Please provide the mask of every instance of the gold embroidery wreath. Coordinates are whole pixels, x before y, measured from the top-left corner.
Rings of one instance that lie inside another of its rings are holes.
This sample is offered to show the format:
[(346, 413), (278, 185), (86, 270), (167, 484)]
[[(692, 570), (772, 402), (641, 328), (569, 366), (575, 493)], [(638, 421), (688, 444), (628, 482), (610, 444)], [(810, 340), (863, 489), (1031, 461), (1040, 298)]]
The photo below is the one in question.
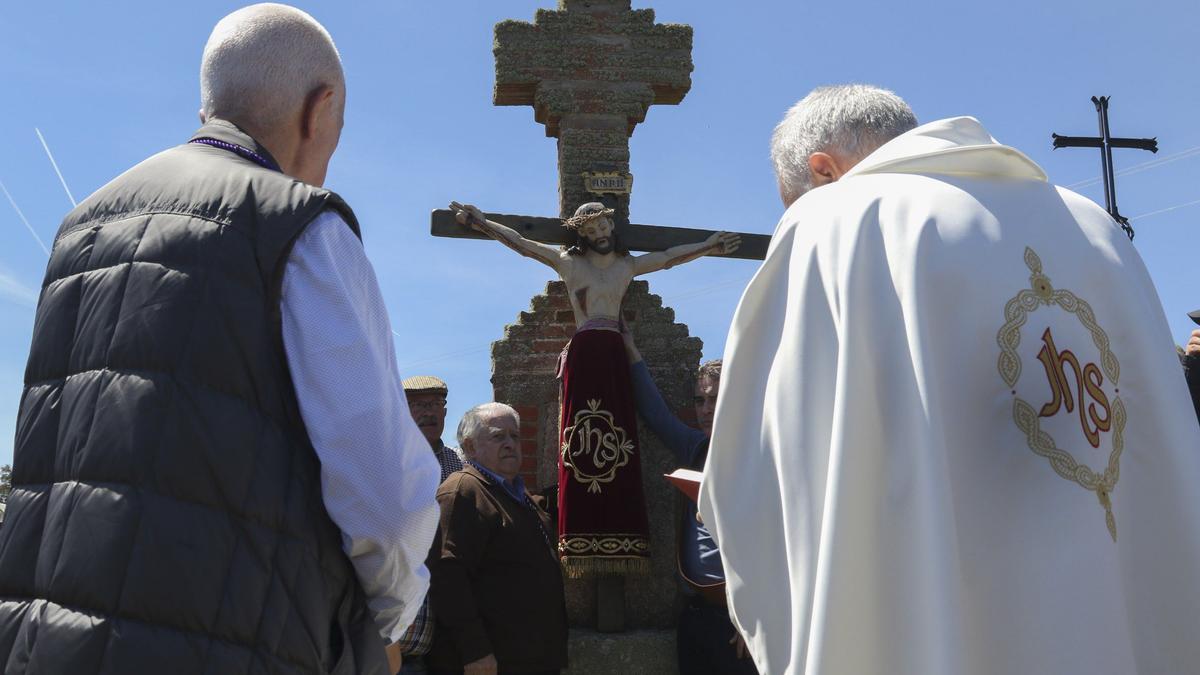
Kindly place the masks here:
[[(578, 482), (588, 485), (588, 492), (601, 493), (601, 483), (608, 483), (614, 480), (618, 470), (629, 462), (634, 450), (634, 444), (627, 437), (623, 428), (617, 425), (611, 412), (601, 409), (601, 401), (597, 399), (588, 400), (588, 408), (577, 411), (571, 425), (564, 432), (564, 438), (561, 448), (561, 454), (563, 465), (571, 470), (574, 479)], [(612, 431), (616, 443), (608, 450), (602, 445), (592, 450), (590, 454), (591, 464), (602, 473), (591, 473), (580, 468), (573, 459), (585, 451), (583, 445), (572, 451), (571, 448), (577, 431), (582, 424), (591, 421), (598, 421), (602, 427)]]
[(1015, 394), (1015, 387), (1022, 370), (1020, 358), (1016, 351), (1020, 341), (1020, 329), (1026, 323), (1028, 315), (1042, 306), (1056, 306), (1074, 315), (1089, 332), (1101, 354), (1101, 367), (1114, 385), (1118, 383), (1120, 372), (1119, 362), (1111, 351), (1108, 337), (1096, 322), (1094, 312), (1088, 303), (1067, 290), (1055, 289), (1043, 271), (1041, 259), (1027, 246), (1023, 259), (1030, 270), (1030, 288), (1021, 291), (1006, 303), (1004, 311), (1006, 321), (996, 337), (1001, 350), (998, 362), (999, 371), (1006, 384), (1014, 390), (1013, 418), (1016, 424), (1026, 436), (1027, 443), (1034, 453), (1047, 459), (1057, 474), (1095, 493), (1104, 509), (1107, 528), (1114, 542), (1116, 538), (1116, 526), (1111, 503), (1111, 495), (1119, 478), (1119, 462), (1123, 447), (1123, 435), (1126, 419), (1126, 410), (1119, 396), (1115, 396), (1112, 403), (1112, 448), (1106, 468), (1101, 474), (1076, 461), (1070, 453), (1058, 447), (1052, 436), (1040, 429), (1040, 417), (1034, 407)]

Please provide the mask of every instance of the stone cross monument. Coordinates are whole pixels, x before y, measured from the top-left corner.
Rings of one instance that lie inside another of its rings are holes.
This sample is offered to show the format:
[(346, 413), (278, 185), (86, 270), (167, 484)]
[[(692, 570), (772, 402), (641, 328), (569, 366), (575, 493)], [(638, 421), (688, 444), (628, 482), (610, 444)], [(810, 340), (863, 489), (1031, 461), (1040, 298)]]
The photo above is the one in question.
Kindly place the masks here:
[[(533, 106), (535, 118), (558, 143), (560, 219), (486, 214), (532, 241), (560, 244), (573, 243), (575, 235), (561, 225), (582, 203), (600, 201), (610, 208), (623, 246), (636, 251), (660, 251), (674, 246), (705, 241), (714, 231), (629, 224), (629, 137), (653, 104), (678, 104), (690, 88), (692, 30), (689, 26), (656, 24), (652, 9), (631, 10), (630, 0), (559, 0), (558, 10), (538, 10), (534, 22), (504, 21), (495, 26), (496, 83), (494, 104)], [(653, 561), (651, 577), (630, 577), (627, 588), (602, 582), (568, 580), (568, 612), (572, 628), (570, 673), (674, 672), (673, 625), (679, 606), (675, 576), (675, 493), (659, 475), (675, 467), (671, 454), (645, 429), (641, 433), (643, 480), (651, 526)], [(512, 404), (521, 415), (525, 463), (521, 471), (530, 485), (554, 485), (558, 452), (559, 393), (553, 370), (556, 357), (576, 328), (565, 286), (556, 280), (505, 333), (505, 338), (493, 345), (495, 399)], [(641, 281), (634, 281), (627, 292), (621, 310), (667, 402), (679, 411), (687, 410), (701, 345)], [(484, 239), (485, 235), (458, 224), (450, 210), (436, 210), (432, 218), (432, 235)], [(728, 257), (762, 259), (769, 242), (768, 236), (742, 234), (740, 249)], [(602, 633), (629, 629), (634, 630), (610, 637)]]

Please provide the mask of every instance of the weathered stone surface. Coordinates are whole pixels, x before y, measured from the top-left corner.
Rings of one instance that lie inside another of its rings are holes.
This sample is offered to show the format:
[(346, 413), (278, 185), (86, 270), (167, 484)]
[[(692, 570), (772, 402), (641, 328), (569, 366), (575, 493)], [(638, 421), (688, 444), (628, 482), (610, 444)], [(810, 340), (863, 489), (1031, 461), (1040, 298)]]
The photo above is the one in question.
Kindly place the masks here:
[[(653, 104), (678, 104), (690, 89), (692, 30), (688, 25), (656, 24), (653, 9), (631, 10), (628, 0), (561, 0), (557, 10), (539, 9), (532, 23), (507, 19), (496, 24), (493, 50), (496, 62), (495, 105), (532, 105), (536, 121), (545, 125), (547, 135), (559, 138), (560, 217), (569, 217), (581, 203), (597, 200), (585, 187), (583, 172), (629, 172), (628, 138)], [(615, 210), (614, 220), (618, 227), (629, 222), (629, 195), (612, 195), (599, 199)]]
[(615, 130), (576, 128), (563, 130), (563, 137), (569, 141), (574, 151), (583, 152), (593, 148), (621, 147), (626, 149), (625, 160), (629, 159), (627, 137), (623, 130)]
[[(557, 483), (560, 388), (555, 373), (558, 355), (575, 329), (564, 285), (560, 280), (548, 283), (546, 293), (532, 299), (529, 311), (521, 312), (516, 323), (505, 328), (505, 338), (492, 344), (494, 399), (515, 406), (522, 417), (522, 452), (537, 459), (522, 472), (526, 482), (540, 489)], [(674, 548), (679, 496), (661, 476), (679, 466), (671, 453), (639, 419), (638, 435), (641, 454), (642, 478), (651, 530), (652, 572), (649, 576), (626, 578), (626, 624), (633, 629), (673, 627), (682, 603), (675, 575)], [(682, 414), (689, 410), (695, 372), (701, 356), (702, 341), (690, 335), (685, 325), (675, 323), (673, 309), (663, 306), (660, 297), (649, 292), (646, 281), (634, 280), (627, 291), (621, 310), (667, 403)], [(571, 626), (595, 628), (595, 580), (567, 580), (568, 614)]]
[(537, 10), (533, 24), (509, 19), (496, 24), (493, 48), (496, 64), (495, 105), (533, 105), (536, 119), (546, 125), (548, 135), (558, 136), (563, 116), (577, 113), (610, 115), (621, 120), (629, 135), (651, 104), (679, 104), (691, 86), (693, 36), (691, 26), (676, 24), (656, 24), (652, 9), (630, 10), (627, 2), (590, 1), (561, 3), (559, 10)]
[(558, 0), (558, 9), (563, 10), (570, 9), (574, 11), (587, 12), (597, 12), (630, 11), (631, 5), (631, 0)]
[(569, 665), (563, 672), (567, 675), (671, 675), (677, 674), (675, 632), (671, 630), (643, 630), (626, 632), (617, 636), (579, 629), (571, 630), (569, 641)]

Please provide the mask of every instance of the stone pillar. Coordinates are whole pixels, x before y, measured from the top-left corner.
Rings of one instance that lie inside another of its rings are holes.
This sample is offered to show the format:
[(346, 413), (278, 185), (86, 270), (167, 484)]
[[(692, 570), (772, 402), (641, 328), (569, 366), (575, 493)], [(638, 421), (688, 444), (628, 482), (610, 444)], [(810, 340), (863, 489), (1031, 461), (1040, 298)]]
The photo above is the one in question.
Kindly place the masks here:
[[(687, 25), (656, 24), (653, 9), (632, 9), (630, 0), (559, 0), (557, 10), (537, 9), (533, 23), (508, 20), (496, 24), (493, 51), (496, 62), (495, 105), (532, 105), (536, 122), (545, 125), (546, 136), (558, 138), (560, 217), (569, 217), (582, 202), (601, 201), (614, 209), (618, 235), (629, 222), (630, 195), (605, 194), (600, 200), (586, 191), (583, 173), (629, 173), (629, 137), (653, 104), (678, 104), (690, 89), (692, 29)], [(650, 433), (639, 428), (642, 469), (651, 528), (652, 574), (646, 578), (627, 578), (624, 585), (625, 608), (620, 607), (620, 577), (604, 577), (599, 623), (613, 630), (622, 623), (613, 619), (625, 613), (624, 625), (642, 633), (611, 638), (585, 633), (597, 625), (597, 580), (568, 580), (568, 613), (573, 628), (571, 673), (670, 672), (674, 664), (673, 625), (679, 602), (674, 574), (675, 495), (660, 476), (675, 466), (672, 457)], [(573, 332), (574, 322), (562, 283), (554, 281), (493, 347), (493, 382), (496, 400), (513, 404), (522, 416), (523, 450), (531, 459), (524, 469), (532, 485), (546, 486), (557, 480), (559, 390), (554, 370), (556, 356)], [(701, 346), (648, 289), (645, 282), (633, 282), (626, 296), (623, 312), (667, 400), (674, 406), (687, 407)], [(626, 646), (659, 644), (634, 661), (638, 667), (627, 670), (611, 660), (612, 644), (623, 654)]]
[(628, 174), (630, 155), (627, 136), (622, 120), (609, 118), (605, 126), (605, 120), (584, 118), (578, 115), (568, 115), (563, 118), (558, 143), (558, 162), (562, 176), (560, 183), (560, 209), (566, 218), (581, 204), (598, 200), (614, 210), (613, 219), (618, 226), (629, 223), (630, 194), (607, 194), (598, 196), (586, 191), (582, 173), (587, 172), (615, 172), (621, 174)]
[[(611, 636), (595, 633), (595, 580), (566, 580), (569, 623), (572, 627), (570, 673), (675, 672), (674, 624), (683, 603), (675, 568), (675, 533), (679, 511), (678, 494), (661, 476), (679, 466), (673, 455), (639, 419), (638, 433), (652, 547), (650, 576), (627, 578), (625, 584), (625, 622), (631, 633)], [(545, 293), (533, 297), (529, 311), (521, 312), (516, 323), (506, 326), (503, 339), (492, 344), (494, 399), (512, 405), (521, 416), (523, 462), (522, 474), (528, 485), (541, 489), (557, 483), (560, 388), (554, 372), (559, 354), (574, 331), (574, 319), (562, 281), (549, 282)], [(662, 305), (661, 297), (650, 293), (646, 281), (634, 280), (623, 301), (623, 315), (656, 382), (671, 408), (686, 419), (691, 418), (691, 397), (703, 343), (682, 324), (676, 323), (673, 310)], [(617, 668), (617, 663), (627, 659), (636, 666)]]

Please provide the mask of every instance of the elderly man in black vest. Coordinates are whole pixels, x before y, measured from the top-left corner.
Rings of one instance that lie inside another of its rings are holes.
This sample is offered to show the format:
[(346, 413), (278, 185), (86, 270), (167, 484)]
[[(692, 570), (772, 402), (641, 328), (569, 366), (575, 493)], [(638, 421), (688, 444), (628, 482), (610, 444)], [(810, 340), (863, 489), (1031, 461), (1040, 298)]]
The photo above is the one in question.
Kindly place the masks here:
[(392, 352), (387, 315), (352, 212), (337, 195), (320, 187), (339, 139), (346, 93), (340, 59), (325, 28), (303, 12), (281, 5), (257, 5), (234, 12), (218, 23), (205, 49), (201, 70), (202, 127), (191, 140), (143, 161), (92, 195), (66, 217), (56, 237), (39, 305), (19, 415), (8, 520), (0, 533), (0, 665), (5, 673), (394, 673), (394, 643), (415, 615), (429, 583), (423, 563), (436, 527), (438, 466), (408, 412)]

